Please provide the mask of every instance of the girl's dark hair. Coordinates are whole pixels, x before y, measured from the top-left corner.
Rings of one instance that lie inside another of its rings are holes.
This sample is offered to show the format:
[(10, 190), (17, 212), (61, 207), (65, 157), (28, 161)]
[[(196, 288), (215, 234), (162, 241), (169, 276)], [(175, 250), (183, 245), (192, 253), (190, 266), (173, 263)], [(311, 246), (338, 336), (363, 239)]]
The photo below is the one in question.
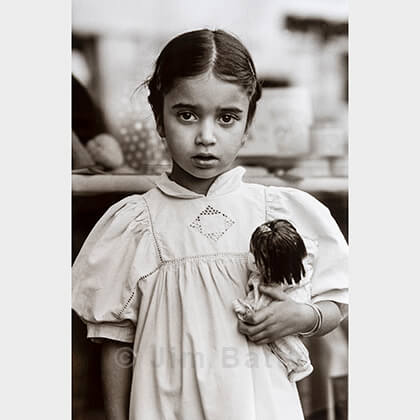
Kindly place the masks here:
[(303, 240), (291, 223), (286, 220), (278, 219), (260, 225), (254, 232), (251, 237), (251, 251), (254, 255), (256, 264), (261, 273), (263, 283), (282, 283), (293, 284), (293, 279), (296, 284), (305, 276), (305, 270), (302, 261), (307, 254)]
[(247, 93), (250, 99), (249, 109), (247, 119), (247, 128), (251, 122), (256, 110), (256, 104), (261, 95), (261, 86), (257, 79), (254, 63), (247, 49), (237, 38), (222, 30), (216, 30), (202, 29), (181, 34), (171, 40), (162, 50), (156, 62), (154, 73), (145, 83), (148, 87), (150, 92), (148, 99), (153, 111), (158, 127), (163, 122), (163, 103), (164, 97), (174, 86), (177, 79), (197, 76), (211, 70), (215, 76), (221, 80), (230, 82), (240, 85)]

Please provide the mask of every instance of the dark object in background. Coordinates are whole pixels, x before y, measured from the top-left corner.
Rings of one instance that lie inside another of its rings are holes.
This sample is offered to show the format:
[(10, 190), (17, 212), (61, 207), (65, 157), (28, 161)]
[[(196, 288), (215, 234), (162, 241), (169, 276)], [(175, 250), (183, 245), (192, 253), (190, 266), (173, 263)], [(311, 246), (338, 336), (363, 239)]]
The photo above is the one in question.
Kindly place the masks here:
[(348, 375), (331, 378), (332, 384), (332, 389), (334, 401), (334, 410), (335, 420), (348, 420), (348, 376)]
[(285, 27), (292, 32), (309, 33), (313, 33), (319, 36), (322, 41), (327, 42), (333, 38), (341, 36), (348, 36), (348, 23), (343, 21), (338, 21), (313, 17), (304, 17), (291, 15), (287, 15), (285, 18)]
[(88, 91), (74, 75), (72, 75), (72, 129), (76, 134), (82, 144), (85, 144), (99, 134), (108, 132), (102, 112), (92, 99)]
[(261, 84), (262, 88), (282, 88), (289, 87), (292, 85), (289, 79), (285, 78), (277, 78), (269, 77), (267, 78), (262, 78), (259, 80)]
[[(331, 389), (333, 401), (333, 415), (334, 420), (348, 420), (348, 375), (339, 376), (330, 378), (331, 384), (332, 389)], [(332, 417), (328, 415), (327, 409), (323, 409), (315, 412), (310, 415), (305, 417), (305, 420), (328, 420)]]
[(85, 86), (72, 74), (72, 169), (77, 169), (92, 168), (92, 165), (99, 166), (104, 170), (117, 170), (126, 169), (124, 166), (124, 157), (121, 146), (116, 138), (115, 138), (108, 132), (102, 111), (95, 103)]
[(95, 163), (92, 157), (89, 153), (84, 145), (80, 141), (76, 134), (72, 131), (72, 169), (87, 168), (94, 167)]
[(344, 84), (343, 89), (343, 95), (344, 99), (348, 104), (349, 94), (349, 82), (348, 67), (349, 69), (348, 60), (348, 53), (343, 53), (341, 59), (342, 64), (345, 76)]

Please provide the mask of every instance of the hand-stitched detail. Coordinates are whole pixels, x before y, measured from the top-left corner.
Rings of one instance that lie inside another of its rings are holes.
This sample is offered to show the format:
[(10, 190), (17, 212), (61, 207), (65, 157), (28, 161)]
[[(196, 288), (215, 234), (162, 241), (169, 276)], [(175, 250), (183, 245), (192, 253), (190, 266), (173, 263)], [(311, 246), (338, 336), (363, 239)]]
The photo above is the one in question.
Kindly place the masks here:
[(137, 283), (142, 280), (144, 280), (152, 275), (159, 270), (162, 265), (161, 263), (161, 265), (149, 273), (140, 277), (137, 282), (132, 291), (128, 299), (116, 316), (120, 320), (122, 315), (129, 305), (134, 297), (137, 290)]
[(201, 211), (199, 215), (189, 226), (196, 229), (203, 235), (209, 239), (216, 241), (222, 237), (226, 231), (227, 231), (234, 225), (235, 221), (225, 214), (209, 205), (205, 209)]

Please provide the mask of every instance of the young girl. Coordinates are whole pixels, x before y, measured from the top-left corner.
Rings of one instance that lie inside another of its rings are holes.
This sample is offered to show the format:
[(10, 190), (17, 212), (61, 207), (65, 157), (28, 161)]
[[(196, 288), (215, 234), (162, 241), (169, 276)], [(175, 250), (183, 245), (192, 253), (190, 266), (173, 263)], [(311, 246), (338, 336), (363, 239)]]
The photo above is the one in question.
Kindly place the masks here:
[[(284, 336), (312, 331), (317, 324), (316, 335), (323, 335), (335, 328), (345, 315), (347, 299), (346, 242), (326, 207), (304, 192), (289, 188), (266, 187), (242, 182), (244, 169), (232, 165), (245, 139), (261, 93), (252, 59), (240, 41), (224, 31), (206, 29), (182, 34), (169, 42), (158, 57), (153, 75), (148, 82), (150, 102), (161, 137), (165, 139), (172, 158), (172, 173), (162, 175), (153, 189), (142, 195), (129, 196), (111, 207), (99, 221), (85, 242), (74, 265), (73, 308), (87, 325), (89, 339), (103, 342), (102, 364), (106, 412), (109, 419), (152, 420), (297, 420), (303, 417), (296, 386), (288, 380), (286, 368), (264, 345)], [(232, 300), (246, 294), (248, 245), (252, 233), (259, 224), (277, 218), (290, 220), (309, 247), (317, 249), (313, 266), (312, 301), (317, 307), (317, 311), (307, 305), (294, 302), (285, 294), (267, 287), (259, 288), (274, 300), (268, 307), (256, 312), (246, 322), (238, 321), (232, 309)], [(125, 356), (132, 344), (133, 362)], [(323, 315), (320, 326), (318, 312)]]

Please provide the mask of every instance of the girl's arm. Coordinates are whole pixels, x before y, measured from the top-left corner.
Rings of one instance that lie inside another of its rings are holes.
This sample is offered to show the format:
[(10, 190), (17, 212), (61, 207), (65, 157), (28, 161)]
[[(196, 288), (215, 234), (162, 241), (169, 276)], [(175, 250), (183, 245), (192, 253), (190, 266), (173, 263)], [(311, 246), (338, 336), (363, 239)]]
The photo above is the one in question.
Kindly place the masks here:
[[(260, 286), (260, 290), (272, 298), (273, 302), (265, 308), (258, 311), (249, 316), (246, 322), (239, 321), (238, 328), (241, 333), (247, 336), (249, 340), (259, 344), (265, 344), (273, 342), (282, 337), (307, 332), (313, 327), (316, 321), (316, 315), (313, 309), (308, 305), (294, 302), (288, 295), (274, 288)], [(316, 304), (322, 313), (322, 324), (316, 336), (321, 336), (326, 334), (336, 328), (341, 321), (342, 315), (338, 305), (331, 301), (323, 301)]]
[(101, 361), (104, 404), (106, 420), (128, 420), (129, 416), (129, 407), (131, 383), (132, 371), (132, 346), (126, 343), (110, 340), (106, 340), (102, 345)]

